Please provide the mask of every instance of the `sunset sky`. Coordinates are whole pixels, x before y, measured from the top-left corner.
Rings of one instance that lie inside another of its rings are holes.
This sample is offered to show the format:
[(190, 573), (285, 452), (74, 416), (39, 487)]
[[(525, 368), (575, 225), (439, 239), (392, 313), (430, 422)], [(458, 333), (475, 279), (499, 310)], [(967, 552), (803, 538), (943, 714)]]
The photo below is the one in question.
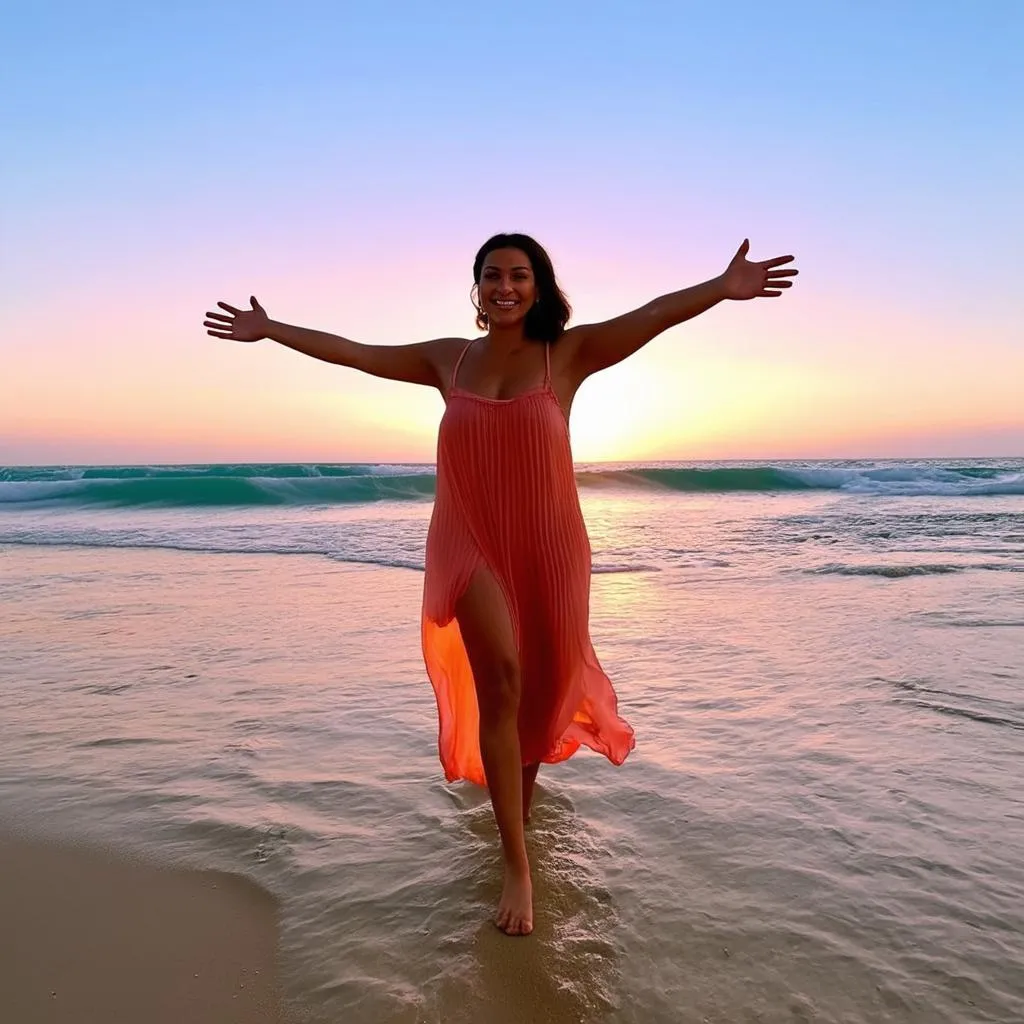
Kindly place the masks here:
[(578, 323), (603, 319), (719, 273), (746, 236), (753, 260), (794, 252), (802, 276), (790, 295), (722, 306), (661, 336), (635, 357), (584, 384), (571, 425), (578, 460), (1024, 455), (1024, 3), (1006, 2), (711, 3), (526, 0), (515, 4), (435, 2), (37, 3), (10, 8), (1, 38), (0, 261), (0, 464), (236, 461), (431, 461), (442, 404), (436, 392), (361, 376), (264, 342), (248, 346), (207, 337), (201, 320), (218, 299), (241, 305), (255, 292), (272, 317), (380, 344), (475, 333), (469, 296), (474, 251), (494, 231), (526, 230), (548, 247)]

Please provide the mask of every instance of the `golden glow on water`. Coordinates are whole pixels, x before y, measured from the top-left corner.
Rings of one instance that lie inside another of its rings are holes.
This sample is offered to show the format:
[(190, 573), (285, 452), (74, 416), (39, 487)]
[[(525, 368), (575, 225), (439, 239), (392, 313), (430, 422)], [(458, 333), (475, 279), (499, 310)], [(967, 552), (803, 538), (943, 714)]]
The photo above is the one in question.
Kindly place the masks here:
[(633, 573), (622, 572), (600, 574), (598, 578), (602, 606), (610, 616), (625, 616), (620, 622), (634, 621), (638, 613), (645, 612), (649, 609), (656, 585), (650, 577), (653, 573)]

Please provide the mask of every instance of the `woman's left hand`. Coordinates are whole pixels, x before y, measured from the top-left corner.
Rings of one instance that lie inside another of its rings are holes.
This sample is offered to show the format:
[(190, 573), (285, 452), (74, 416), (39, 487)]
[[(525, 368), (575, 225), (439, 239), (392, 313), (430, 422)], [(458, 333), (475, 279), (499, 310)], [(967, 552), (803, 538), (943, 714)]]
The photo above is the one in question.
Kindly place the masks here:
[(726, 298), (744, 300), (759, 297), (775, 297), (782, 294), (781, 290), (791, 288), (792, 282), (786, 279), (799, 274), (796, 268), (780, 270), (774, 269), (793, 260), (792, 254), (758, 262), (747, 261), (746, 255), (749, 250), (749, 238), (744, 240), (721, 278)]

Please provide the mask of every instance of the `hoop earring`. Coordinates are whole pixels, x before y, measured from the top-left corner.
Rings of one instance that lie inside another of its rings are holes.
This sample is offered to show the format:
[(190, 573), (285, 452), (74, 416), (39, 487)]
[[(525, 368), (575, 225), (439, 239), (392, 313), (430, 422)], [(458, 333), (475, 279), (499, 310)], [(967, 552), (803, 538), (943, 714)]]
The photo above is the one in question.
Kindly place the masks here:
[(478, 299), (479, 291), (478, 285), (474, 284), (470, 291), (470, 298), (475, 310), (477, 326), (483, 329), (489, 325), (488, 315), (480, 304)]

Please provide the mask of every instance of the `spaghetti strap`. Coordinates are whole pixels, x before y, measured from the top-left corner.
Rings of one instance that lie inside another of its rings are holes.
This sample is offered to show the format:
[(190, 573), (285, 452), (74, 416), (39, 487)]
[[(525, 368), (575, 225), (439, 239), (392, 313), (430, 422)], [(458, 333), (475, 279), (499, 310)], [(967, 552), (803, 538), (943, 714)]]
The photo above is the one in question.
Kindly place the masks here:
[(550, 376), (550, 343), (545, 343), (545, 375), (544, 382), (545, 386), (550, 385), (551, 381)]
[(474, 343), (474, 339), (467, 342), (460, 354), (453, 369), (450, 382), (449, 391), (456, 386), (456, 380), (459, 369), (464, 358), (469, 349)]

